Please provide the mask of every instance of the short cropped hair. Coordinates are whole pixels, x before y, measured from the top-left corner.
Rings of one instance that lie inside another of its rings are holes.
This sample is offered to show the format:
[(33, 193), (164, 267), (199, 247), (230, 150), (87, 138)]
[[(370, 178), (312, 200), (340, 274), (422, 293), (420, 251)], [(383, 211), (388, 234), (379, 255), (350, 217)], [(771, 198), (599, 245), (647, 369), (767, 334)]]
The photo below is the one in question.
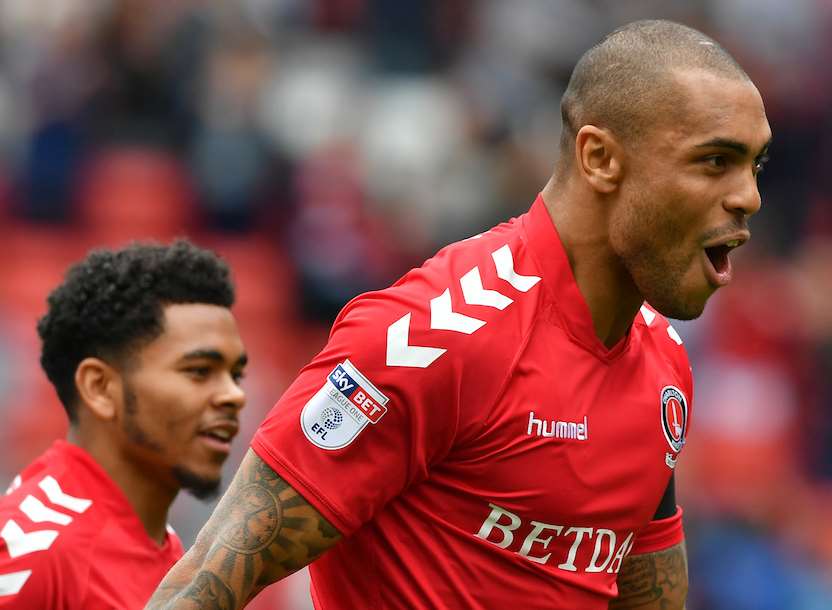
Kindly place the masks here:
[(63, 282), (48, 295), (48, 312), (38, 321), (37, 328), (42, 344), (41, 365), (65, 408), (71, 422), (77, 422), (77, 402), (79, 397), (75, 382), (75, 372), (80, 362), (87, 357), (96, 357), (118, 366), (126, 366), (135, 349), (151, 341), (163, 332), (163, 307), (172, 304), (201, 303), (231, 308), (235, 297), (228, 266), (211, 251), (199, 248), (186, 240), (180, 239), (167, 246), (153, 243), (134, 243), (120, 250), (95, 249), (68, 270)]
[(574, 154), (575, 137), (582, 126), (590, 124), (609, 129), (624, 141), (632, 141), (645, 133), (660, 112), (670, 108), (674, 98), (671, 72), (681, 69), (700, 69), (733, 79), (751, 80), (731, 55), (713, 39), (694, 29), (675, 22), (662, 20), (643, 20), (627, 24), (613, 31), (585, 53), (576, 64), (561, 102), (562, 128), (560, 144), (561, 166), (568, 167)]

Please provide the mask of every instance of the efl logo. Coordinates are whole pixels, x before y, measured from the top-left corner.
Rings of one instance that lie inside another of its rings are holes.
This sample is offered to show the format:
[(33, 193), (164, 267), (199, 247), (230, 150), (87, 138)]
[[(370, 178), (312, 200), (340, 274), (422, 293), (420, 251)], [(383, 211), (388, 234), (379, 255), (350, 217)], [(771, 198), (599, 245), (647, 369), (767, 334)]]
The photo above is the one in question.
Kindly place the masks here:
[(328, 375), (324, 384), (306, 404), (301, 413), (301, 427), (308, 440), (320, 448), (331, 450), (339, 449), (348, 446), (368, 424), (376, 424), (387, 412), (386, 404), (388, 400), (349, 360), (345, 360)]

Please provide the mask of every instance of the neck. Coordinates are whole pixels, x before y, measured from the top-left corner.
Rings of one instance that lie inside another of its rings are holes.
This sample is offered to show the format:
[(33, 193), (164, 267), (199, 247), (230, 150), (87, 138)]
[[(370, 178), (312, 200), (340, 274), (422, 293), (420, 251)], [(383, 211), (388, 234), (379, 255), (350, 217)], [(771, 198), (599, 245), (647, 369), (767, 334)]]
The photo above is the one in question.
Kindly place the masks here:
[(174, 484), (166, 485), (167, 481), (160, 481), (159, 477), (150, 473), (121, 453), (111, 443), (112, 432), (99, 430), (86, 432), (83, 426), (78, 424), (71, 426), (67, 437), (67, 441), (80, 447), (90, 454), (122, 491), (141, 522), (149, 537), (159, 545), (165, 541), (168, 511), (178, 492), (178, 487)]
[(541, 194), (562, 242), (578, 287), (589, 309), (597, 338), (609, 349), (625, 337), (642, 303), (643, 299), (628, 272), (610, 246), (605, 203), (593, 199), (591, 194), (579, 192), (567, 181), (559, 181), (556, 186), (554, 179), (550, 179)]

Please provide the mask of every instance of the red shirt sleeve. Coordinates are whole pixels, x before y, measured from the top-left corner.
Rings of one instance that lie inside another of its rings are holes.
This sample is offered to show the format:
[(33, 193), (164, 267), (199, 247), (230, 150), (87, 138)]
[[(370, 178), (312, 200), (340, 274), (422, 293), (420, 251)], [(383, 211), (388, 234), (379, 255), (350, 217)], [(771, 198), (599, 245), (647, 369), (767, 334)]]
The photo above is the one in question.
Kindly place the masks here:
[(646, 527), (639, 532), (635, 539), (631, 554), (636, 555), (656, 552), (665, 550), (680, 543), (684, 540), (683, 521), (683, 509), (677, 505), (677, 511), (675, 515), (665, 519), (651, 521)]
[[(268, 415), (253, 439), (252, 449), (342, 533), (349, 534), (371, 518), (391, 499), (409, 486), (427, 477), (431, 465), (447, 453), (452, 445), (458, 426), (460, 385), (458, 372), (461, 362), (452, 349), (430, 352), (427, 347), (436, 342), (436, 333), (425, 332), (428, 300), (406, 290), (390, 290), (362, 296), (347, 306), (333, 327), (328, 345), (300, 374)], [(388, 333), (397, 331), (404, 333), (394, 344), (408, 343), (403, 352), (424, 364), (437, 355), (427, 366), (388, 366)]]
[[(684, 540), (683, 520), (683, 512), (682, 507), (677, 505), (676, 513), (668, 518), (650, 521), (636, 536), (630, 553), (634, 555), (650, 553), (665, 550), (680, 543)], [(689, 440), (689, 436), (693, 407), (693, 394), (694, 388), (692, 372), (686, 351), (680, 344), (678, 349), (672, 349), (673, 361), (678, 373), (682, 388), (686, 396), (688, 407), (684, 433), (685, 441)], [(666, 320), (667, 328), (671, 328)], [(683, 455), (683, 448), (679, 455)], [(684, 464), (681, 460), (678, 464)]]

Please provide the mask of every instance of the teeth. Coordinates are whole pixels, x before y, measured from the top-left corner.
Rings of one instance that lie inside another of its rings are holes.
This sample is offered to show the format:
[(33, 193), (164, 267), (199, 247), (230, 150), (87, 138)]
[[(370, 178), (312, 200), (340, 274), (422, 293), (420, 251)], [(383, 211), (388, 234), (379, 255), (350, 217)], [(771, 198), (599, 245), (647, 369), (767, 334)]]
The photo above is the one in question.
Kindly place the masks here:
[(231, 434), (226, 430), (213, 430), (209, 433), (212, 435), (223, 440), (228, 440), (231, 438)]
[(726, 241), (726, 246), (733, 248), (738, 247), (740, 243), (739, 240), (732, 240), (727, 242)]

